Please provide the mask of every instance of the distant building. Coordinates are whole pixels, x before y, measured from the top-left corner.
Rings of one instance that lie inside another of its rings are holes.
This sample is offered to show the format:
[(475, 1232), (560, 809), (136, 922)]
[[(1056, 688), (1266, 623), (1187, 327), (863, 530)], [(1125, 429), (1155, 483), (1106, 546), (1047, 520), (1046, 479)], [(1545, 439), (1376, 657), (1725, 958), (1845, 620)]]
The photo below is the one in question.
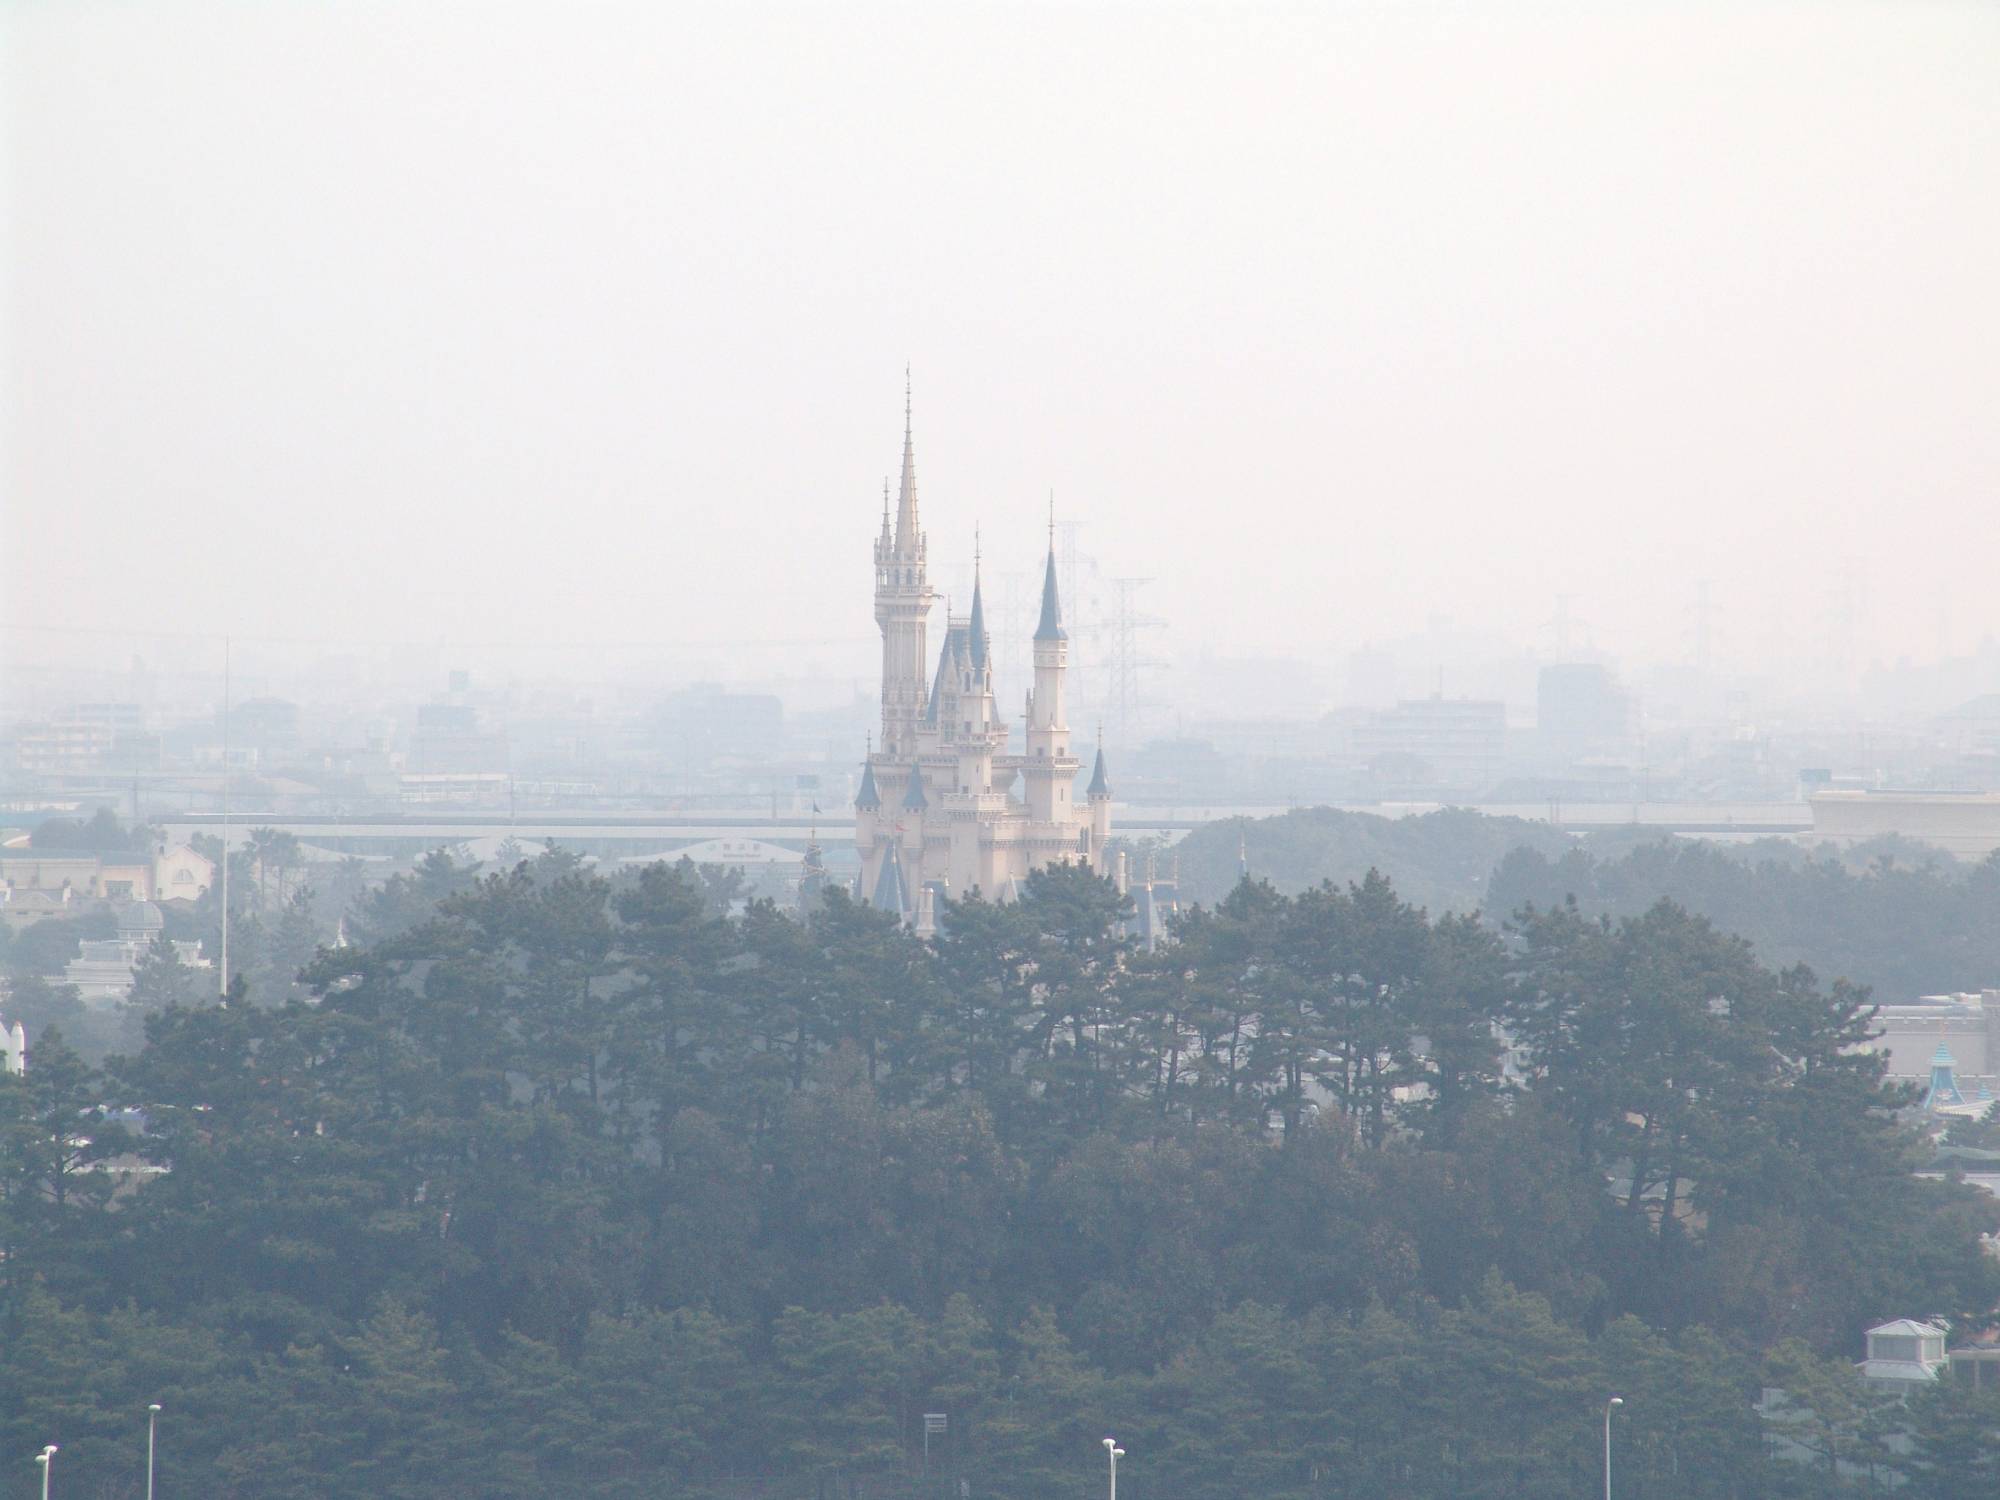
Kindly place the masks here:
[(1537, 727), (1545, 753), (1562, 759), (1622, 752), (1632, 736), (1634, 715), (1631, 700), (1608, 667), (1598, 663), (1559, 663), (1542, 667), (1537, 677)]
[(48, 720), (23, 726), (14, 734), (15, 761), (23, 771), (51, 774), (87, 772), (113, 767), (128, 768), (158, 761), (158, 740), (144, 733), (144, 714), (140, 705), (127, 703), (84, 703)]
[(782, 700), (771, 694), (733, 692), (713, 683), (700, 683), (664, 697), (653, 717), (652, 734), (654, 742), (676, 771), (704, 770), (716, 759), (763, 759), (772, 755), (783, 742), (785, 723)]
[(443, 805), (497, 807), (505, 806), (509, 799), (511, 780), (505, 771), (465, 771), (451, 772), (409, 773), (398, 777), (398, 802), (404, 806), (434, 806)]
[(130, 853), (100, 853), (95, 894), (104, 899), (115, 901), (150, 901), (153, 896), (153, 862), (149, 852), (135, 851)]
[(1941, 1050), (1947, 1055), (1959, 1089), (1976, 1096), (1980, 1090), (2000, 1091), (2000, 990), (1990, 989), (1976, 993), (1927, 996), (1914, 1001), (1879, 1006), (1875, 1020), (1881, 1034), (1868, 1044), (1869, 1050), (1887, 1055), (1889, 1077), (1910, 1082), (1929, 1081)]
[(996, 697), (993, 654), (977, 561), (969, 616), (948, 618), (935, 665), (926, 642), (929, 616), (937, 597), (927, 581), (927, 537), (920, 527), (912, 434), (907, 405), (900, 491), (892, 514), (886, 487), (880, 532), (873, 546), (874, 610), (883, 641), (880, 741), (868, 757), (856, 801), (856, 847), (863, 864), (862, 891), (876, 907), (894, 912), (923, 932), (930, 924), (939, 893), (958, 899), (976, 890), (992, 900), (1012, 900), (1031, 870), (1070, 860), (1106, 874), (1111, 793), (1101, 744), (1088, 787), (1078, 796), (1081, 761), (1074, 753), (1064, 702), (1070, 640), (1063, 624), (1052, 535), (1032, 645), (1033, 685), (1026, 698), (1024, 754), (1009, 754), (1009, 731)]
[(118, 900), (147, 900), (153, 898), (153, 857), (145, 852), (112, 853), (66, 850), (40, 851), (31, 849), (0, 849), (0, 883), (15, 892), (55, 892), (67, 888), (77, 896)]
[[(133, 988), (137, 966), (164, 929), (164, 918), (158, 907), (147, 900), (126, 905), (118, 914), (117, 936), (109, 940), (82, 940), (80, 956), (67, 966), (63, 981), (76, 987), (78, 996), (85, 1004), (107, 1006), (122, 1000)], [(189, 941), (175, 941), (172, 945), (183, 963), (204, 970), (212, 966), (200, 954), (200, 944)]]
[(25, 1030), (21, 1022), (0, 1020), (0, 1072), (22, 1075), (26, 1070), (27, 1046)]
[(416, 716), (416, 730), (407, 770), (418, 776), (506, 773), (510, 767), (506, 735), (488, 725), (477, 707), (463, 703), (440, 701), (419, 705)]
[(1866, 1358), (1856, 1366), (1866, 1384), (1883, 1393), (1906, 1397), (1935, 1383), (1948, 1365), (1945, 1344), (1948, 1330), (1929, 1323), (1902, 1319), (1875, 1326), (1866, 1333)]
[(210, 888), (216, 873), (215, 863), (187, 844), (170, 845), (162, 844), (156, 847), (153, 859), (153, 900), (197, 899)]
[(1979, 861), (2000, 848), (2000, 792), (1954, 792), (1834, 789), (1813, 793), (1809, 799), (1815, 839), (1849, 846), (1887, 835), (1896, 835), (1928, 843), (1962, 858)]
[(43, 774), (88, 771), (100, 768), (109, 757), (116, 736), (107, 727), (55, 720), (20, 728), (14, 737), (15, 761), (23, 771)]
[(1399, 783), (1473, 792), (1491, 785), (1502, 773), (1506, 751), (1506, 710), (1503, 701), (1434, 697), (1400, 702), (1395, 707), (1369, 716), (1353, 726), (1352, 742), (1355, 755), (1377, 778)]
[(1983, 1342), (1950, 1349), (1948, 1356), (1952, 1377), (1979, 1390), (2000, 1390), (2000, 1344)]
[(0, 885), (0, 918), (13, 927), (25, 926), (48, 917), (66, 917), (75, 915), (80, 901), (79, 893), (67, 885), (49, 890), (21, 889)]
[(297, 703), (274, 697), (260, 697), (247, 700), (232, 707), (228, 729), (232, 749), (240, 748), (250, 752), (259, 767), (280, 763), (296, 755), (300, 745), (299, 710)]

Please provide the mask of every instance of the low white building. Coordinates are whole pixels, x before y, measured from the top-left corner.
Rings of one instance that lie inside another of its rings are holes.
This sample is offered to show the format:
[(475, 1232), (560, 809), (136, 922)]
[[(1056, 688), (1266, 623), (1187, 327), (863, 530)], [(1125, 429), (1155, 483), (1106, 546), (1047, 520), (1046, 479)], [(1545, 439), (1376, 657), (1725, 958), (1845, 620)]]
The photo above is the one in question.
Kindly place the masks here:
[(1866, 1334), (1867, 1357), (1856, 1366), (1859, 1373), (1870, 1386), (1886, 1393), (1905, 1397), (1936, 1382), (1948, 1367), (1946, 1346), (1947, 1330), (1931, 1323), (1901, 1318), (1869, 1329)]
[(215, 863), (187, 844), (170, 845), (162, 844), (156, 847), (154, 858), (154, 895), (157, 900), (195, 900), (209, 889), (215, 878)]
[[(109, 1006), (123, 1000), (134, 987), (136, 968), (164, 927), (164, 916), (152, 902), (135, 902), (119, 911), (117, 935), (111, 939), (81, 941), (80, 956), (67, 966), (63, 981), (75, 987), (79, 997), (86, 1005)], [(192, 941), (174, 941), (173, 946), (183, 963), (204, 970), (212, 966), (200, 955), (200, 944)]]

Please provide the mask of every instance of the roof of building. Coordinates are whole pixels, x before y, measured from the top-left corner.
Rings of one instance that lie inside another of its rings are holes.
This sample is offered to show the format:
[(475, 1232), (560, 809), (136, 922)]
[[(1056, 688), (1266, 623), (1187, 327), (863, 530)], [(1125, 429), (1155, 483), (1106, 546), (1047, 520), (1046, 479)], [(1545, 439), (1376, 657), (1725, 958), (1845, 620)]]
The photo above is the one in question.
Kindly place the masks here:
[(870, 902), (876, 909), (890, 912), (900, 917), (908, 911), (908, 903), (897, 846), (890, 843)]
[(1094, 797), (1111, 795), (1108, 779), (1104, 752), (1101, 743), (1097, 749), (1092, 777), (1087, 788), (1087, 796)]
[(1066, 639), (1066, 633), (1062, 626), (1055, 555), (1051, 545), (1047, 559), (1039, 622), (1034, 637), (1037, 642)]
[(117, 929), (121, 935), (133, 932), (159, 932), (165, 927), (164, 918), (158, 906), (149, 901), (140, 901), (120, 911), (117, 917)]
[(1944, 1337), (1946, 1329), (1930, 1323), (1904, 1318), (1877, 1325), (1866, 1330), (1867, 1336), (1923, 1336)]
[(920, 810), (928, 807), (928, 800), (925, 793), (923, 777), (920, 770), (913, 766), (911, 772), (902, 805), (905, 809)]
[(942, 700), (955, 681), (965, 655), (968, 627), (958, 623), (949, 623), (940, 651), (937, 671), (926, 710), (927, 722), (934, 724), (939, 720)]
[(976, 671), (983, 671), (987, 662), (987, 634), (984, 621), (982, 591), (979, 575), (976, 566), (972, 606), (969, 627), (969, 648), (972, 667)]
[(863, 779), (856, 795), (854, 804), (856, 808), (866, 810), (879, 809), (881, 801), (872, 772), (872, 763), (865, 762)]

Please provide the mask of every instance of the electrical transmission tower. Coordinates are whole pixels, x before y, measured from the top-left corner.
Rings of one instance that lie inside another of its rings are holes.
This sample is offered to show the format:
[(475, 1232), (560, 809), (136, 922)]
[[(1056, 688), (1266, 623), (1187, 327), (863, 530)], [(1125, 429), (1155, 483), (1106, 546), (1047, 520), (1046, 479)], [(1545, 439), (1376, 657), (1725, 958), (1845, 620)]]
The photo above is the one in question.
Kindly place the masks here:
[(1143, 730), (1147, 706), (1141, 674), (1166, 664), (1146, 654), (1141, 634), (1162, 628), (1164, 620), (1139, 613), (1135, 607), (1138, 591), (1152, 579), (1127, 577), (1112, 579), (1113, 603), (1106, 630), (1105, 673), (1105, 705), (1114, 741), (1122, 747), (1134, 746)]

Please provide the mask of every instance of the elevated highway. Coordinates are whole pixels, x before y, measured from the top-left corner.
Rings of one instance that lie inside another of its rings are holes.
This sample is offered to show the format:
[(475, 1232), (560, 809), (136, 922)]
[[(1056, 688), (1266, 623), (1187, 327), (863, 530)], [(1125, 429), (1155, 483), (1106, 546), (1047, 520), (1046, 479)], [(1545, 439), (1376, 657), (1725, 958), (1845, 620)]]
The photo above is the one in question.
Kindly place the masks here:
[[(664, 856), (719, 841), (763, 844), (801, 850), (815, 832), (831, 858), (852, 846), (852, 816), (752, 810), (523, 812), (424, 809), (396, 815), (258, 814), (233, 819), (228, 832), (233, 843), (246, 839), (252, 826), (288, 831), (306, 844), (333, 852), (410, 857), (437, 847), (513, 840), (531, 847), (553, 842), (579, 852), (618, 858)], [(1549, 823), (1581, 833), (1632, 828), (1677, 835), (1733, 839), (1802, 835), (1812, 832), (1812, 814), (1805, 803), (1632, 803), (1488, 804), (1470, 810)], [(1287, 808), (1264, 805), (1176, 808), (1114, 805), (1113, 826), (1116, 833), (1175, 842), (1208, 823), (1239, 817), (1262, 818), (1283, 814)], [(174, 815), (162, 821), (171, 838), (181, 841), (194, 832), (221, 835), (224, 821), (218, 813)], [(1437, 803), (1346, 805), (1343, 810), (1397, 818), (1437, 810)]]

